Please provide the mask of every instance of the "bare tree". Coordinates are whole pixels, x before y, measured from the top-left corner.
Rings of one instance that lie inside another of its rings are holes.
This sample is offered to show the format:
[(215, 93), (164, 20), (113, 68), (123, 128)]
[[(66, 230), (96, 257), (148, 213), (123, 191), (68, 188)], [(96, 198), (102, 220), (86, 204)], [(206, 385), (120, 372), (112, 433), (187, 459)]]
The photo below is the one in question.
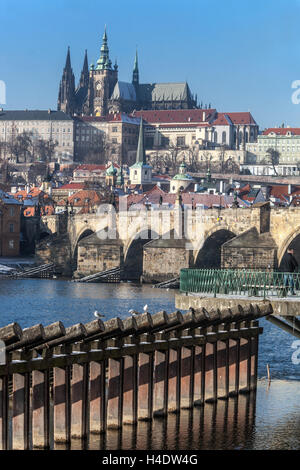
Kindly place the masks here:
[(278, 176), (278, 173), (276, 167), (279, 163), (280, 159), (280, 152), (275, 149), (271, 147), (269, 148), (268, 148), (266, 152), (267, 156), (265, 160), (266, 162), (267, 163), (271, 165), (273, 169), (276, 176)]
[(240, 170), (239, 165), (231, 158), (229, 158), (224, 164), (223, 168), (223, 172), (229, 174), (239, 174)]
[(16, 158), (16, 163), (20, 163), (21, 158), (23, 162), (27, 162), (31, 158), (32, 152), (32, 133), (24, 131), (24, 132), (14, 137), (13, 132), (10, 142), (8, 143), (8, 147), (11, 155)]
[(42, 139), (38, 139), (33, 146), (34, 148), (34, 152), (35, 154), (36, 152), (38, 161), (46, 162), (50, 162), (52, 160), (55, 150), (56, 146), (57, 148), (58, 143), (53, 141), (52, 139), (46, 140)]
[(121, 147), (119, 143), (115, 143), (111, 142), (105, 134), (101, 132), (101, 134), (94, 135), (91, 143), (89, 148), (84, 150), (82, 156), (84, 161), (88, 163), (100, 164), (104, 164), (109, 161), (116, 162), (120, 161), (120, 149)]

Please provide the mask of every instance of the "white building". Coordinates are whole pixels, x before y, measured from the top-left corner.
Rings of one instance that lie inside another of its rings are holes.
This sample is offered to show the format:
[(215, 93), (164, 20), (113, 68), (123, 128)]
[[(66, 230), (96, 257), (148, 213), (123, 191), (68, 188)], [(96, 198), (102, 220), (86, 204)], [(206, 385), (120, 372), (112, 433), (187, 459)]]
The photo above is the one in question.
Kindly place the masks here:
[(225, 146), (229, 149), (240, 150), (245, 150), (246, 143), (251, 142), (255, 142), (258, 134), (258, 126), (250, 112), (219, 113), (214, 109), (186, 109), (182, 110), (163, 110), (137, 111), (134, 115), (142, 117), (145, 123), (145, 149), (167, 149), (170, 144), (183, 149), (198, 144), (204, 148), (208, 148), (212, 149)]
[[(300, 163), (300, 128), (272, 128), (266, 129), (257, 139), (257, 143), (246, 143), (246, 160), (242, 168), (247, 169), (254, 175), (272, 175), (276, 174), (285, 176), (292, 175), (299, 175)], [(270, 160), (270, 156), (268, 153), (268, 149), (272, 149), (278, 152), (278, 161), (274, 160), (276, 172)]]
[[(72, 118), (63, 112), (50, 110), (25, 110), (7, 111), (0, 108), (0, 143), (10, 144), (14, 142), (15, 138), (19, 135), (26, 132), (30, 134), (33, 143), (40, 139), (57, 143), (54, 152), (54, 159), (60, 162), (69, 161), (73, 161), (74, 151), (74, 138), (73, 133), (74, 124)], [(8, 154), (9, 144), (6, 149), (2, 144), (2, 148), (8, 158), (13, 157)], [(39, 159), (39, 155), (35, 155), (34, 158)]]

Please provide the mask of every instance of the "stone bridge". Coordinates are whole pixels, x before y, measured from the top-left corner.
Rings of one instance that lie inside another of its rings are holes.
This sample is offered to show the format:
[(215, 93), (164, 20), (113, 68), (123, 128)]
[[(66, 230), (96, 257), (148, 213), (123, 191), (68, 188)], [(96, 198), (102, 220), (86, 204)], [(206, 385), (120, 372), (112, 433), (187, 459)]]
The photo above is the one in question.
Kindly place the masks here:
[[(258, 259), (269, 265), (277, 265), (288, 246), (292, 244), (299, 246), (300, 255), (300, 208), (270, 208), (269, 203), (264, 203), (247, 208), (211, 209), (187, 209), (182, 211), (179, 205), (172, 210), (133, 210), (116, 212), (110, 207), (93, 214), (60, 214), (42, 217), (42, 232), (56, 235), (58, 239), (67, 240), (69, 262), (78, 263), (77, 270), (83, 274), (108, 269), (120, 265), (126, 269), (145, 274), (144, 264), (148, 265), (150, 275), (153, 279), (155, 271), (161, 271), (162, 275), (157, 277), (157, 280), (163, 279), (178, 271), (182, 267), (220, 267), (221, 263), (230, 268), (230, 260), (239, 264), (231, 267), (253, 267), (251, 260)], [(263, 254), (272, 248), (272, 254), (264, 257)], [(251, 231), (251, 237), (244, 236)], [(135, 270), (134, 265), (139, 265)], [(261, 251), (257, 251), (260, 246)]]

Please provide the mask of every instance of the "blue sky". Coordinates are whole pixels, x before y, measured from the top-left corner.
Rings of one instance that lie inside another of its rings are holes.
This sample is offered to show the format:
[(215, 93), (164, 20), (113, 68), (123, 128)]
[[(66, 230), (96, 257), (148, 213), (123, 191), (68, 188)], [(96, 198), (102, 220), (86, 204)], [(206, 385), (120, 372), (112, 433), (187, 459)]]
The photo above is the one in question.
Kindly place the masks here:
[(131, 81), (135, 49), (138, 47), (140, 75), (140, 82), (188, 81), (192, 90), (204, 104), (209, 102), (220, 111), (251, 111), (261, 128), (284, 124), (300, 127), (300, 106), (292, 103), (292, 82), (300, 79), (300, 0), (216, 0), (212, 2), (204, 0), (72, 0), (0, 0), (0, 80), (4, 80), (7, 88), (6, 109), (56, 109), (58, 86), (65, 60), (67, 48), (70, 44), (73, 69), (77, 82), (83, 61), (84, 50), (88, 49), (89, 63), (98, 59), (104, 25), (107, 24), (111, 60), (118, 59), (120, 80)]

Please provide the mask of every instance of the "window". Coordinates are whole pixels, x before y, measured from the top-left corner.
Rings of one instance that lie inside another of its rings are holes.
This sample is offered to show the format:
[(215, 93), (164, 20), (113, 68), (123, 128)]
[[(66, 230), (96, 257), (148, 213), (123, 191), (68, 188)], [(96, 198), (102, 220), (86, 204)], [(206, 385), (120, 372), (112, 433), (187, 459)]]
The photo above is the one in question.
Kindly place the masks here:
[(163, 136), (162, 135), (161, 143), (162, 147), (167, 148), (165, 147), (169, 147), (169, 137)]
[(9, 213), (11, 214), (9, 215), (13, 217), (15, 215), (15, 211), (14, 207), (10, 207)]
[(112, 132), (117, 132), (118, 130), (118, 128), (117, 127), (113, 127), (112, 130)]
[(14, 248), (14, 240), (9, 240), (9, 248), (12, 249)]
[(178, 136), (177, 139), (177, 146), (185, 146), (185, 136)]
[(154, 137), (146, 137), (145, 142), (145, 147), (148, 148), (152, 148), (154, 144)]
[(12, 233), (14, 232), (14, 224), (9, 224), (9, 232)]
[(118, 143), (117, 138), (112, 138), (112, 143), (117, 143), (117, 141)]

